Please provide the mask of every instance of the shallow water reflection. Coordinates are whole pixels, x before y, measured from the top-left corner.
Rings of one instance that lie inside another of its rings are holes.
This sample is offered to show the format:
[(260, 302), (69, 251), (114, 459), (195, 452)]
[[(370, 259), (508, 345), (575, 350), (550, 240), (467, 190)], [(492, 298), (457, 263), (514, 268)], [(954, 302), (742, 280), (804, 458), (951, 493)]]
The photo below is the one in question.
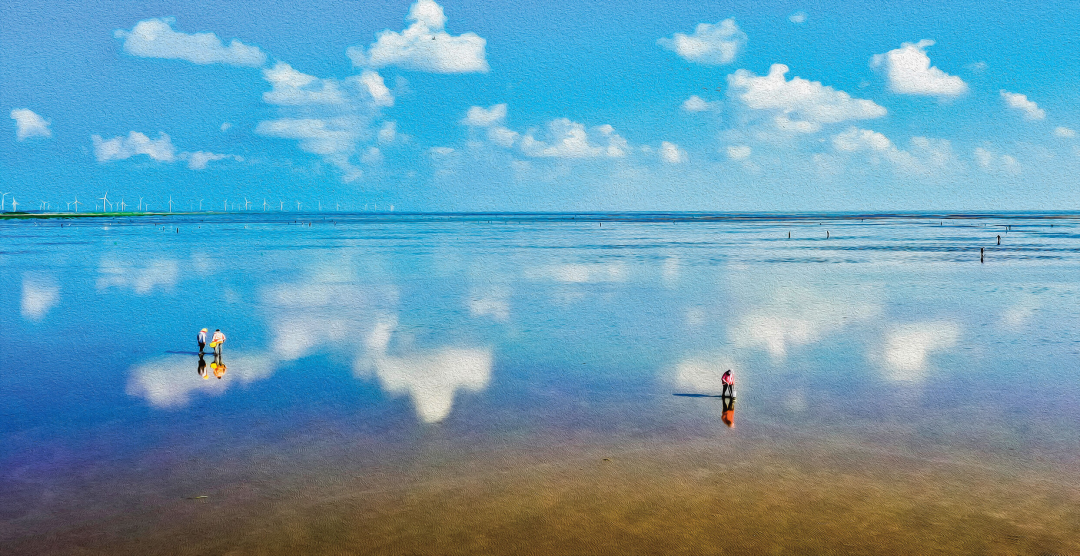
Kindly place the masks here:
[[(845, 446), (925, 462), (993, 461), (1005, 473), (1039, 466), (1046, 474), (1075, 472), (1080, 435), (1072, 424), (1080, 417), (1080, 299), (1077, 288), (1080, 244), (1076, 217), (1006, 216), (958, 219), (874, 218), (638, 219), (618, 215), (560, 219), (522, 217), (446, 218), (308, 215), (311, 225), (251, 216), (169, 218), (168, 229), (138, 221), (0, 222), (5, 244), (0, 260), (0, 342), (38, 355), (29, 361), (10, 349), (0, 354), (7, 384), (0, 392), (3, 420), (0, 477), (20, 508), (0, 531), (0, 539), (38, 539), (26, 531), (60, 527), (42, 514), (53, 504), (31, 484), (56, 493), (76, 488), (67, 477), (87, 477), (90, 487), (128, 481), (155, 492), (203, 483), (185, 467), (191, 458), (220, 465), (215, 489), (257, 485), (242, 505), (278, 496), (252, 476), (283, 485), (317, 475), (327, 497), (353, 491), (341, 485), (362, 476), (366, 488), (482, 473), (532, 474), (525, 460), (557, 467), (596, 450), (624, 451), (645, 470), (654, 457), (676, 467), (700, 465), (690, 456), (700, 443), (749, 465), (801, 466), (799, 453), (818, 453), (821, 466)], [(196, 353), (194, 333), (204, 327), (229, 335), (220, 359)], [(737, 377), (739, 420), (735, 428), (735, 402), (719, 398), (727, 368)], [(157, 488), (141, 483), (143, 475), (173, 477)], [(457, 460), (463, 467), (444, 477), (439, 471)], [(74, 503), (89, 516), (102, 508)]]

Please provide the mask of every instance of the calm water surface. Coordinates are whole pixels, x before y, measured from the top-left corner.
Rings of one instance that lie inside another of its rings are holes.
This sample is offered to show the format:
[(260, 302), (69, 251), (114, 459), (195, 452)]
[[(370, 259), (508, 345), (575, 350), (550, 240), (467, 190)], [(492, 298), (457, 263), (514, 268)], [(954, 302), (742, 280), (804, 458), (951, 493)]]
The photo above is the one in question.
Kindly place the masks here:
[[(567, 215), (386, 216), (303, 214), (0, 221), (0, 544), (3, 554), (227, 554), (306, 553), (445, 554), (1080, 553), (1080, 215), (893, 216)], [(221, 360), (198, 356), (195, 335), (203, 326), (228, 335)], [(736, 374), (737, 402), (725, 409), (719, 376), (729, 368)]]

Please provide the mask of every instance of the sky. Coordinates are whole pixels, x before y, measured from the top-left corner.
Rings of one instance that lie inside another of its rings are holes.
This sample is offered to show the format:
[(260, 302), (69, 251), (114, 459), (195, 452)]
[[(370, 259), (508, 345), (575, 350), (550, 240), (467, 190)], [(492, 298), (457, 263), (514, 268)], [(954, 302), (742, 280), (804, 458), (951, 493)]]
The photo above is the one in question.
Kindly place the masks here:
[(12, 0), (0, 12), (0, 109), (10, 117), (0, 132), (0, 188), (5, 208), (66, 210), (102, 208), (101, 196), (129, 208), (172, 209), (447, 211), (987, 211), (1080, 209), (1080, 59), (1077, 55), (1080, 12), (1072, 2), (717, 2), (663, 1), (508, 3), (470, 0), (257, 2), (84, 2)]

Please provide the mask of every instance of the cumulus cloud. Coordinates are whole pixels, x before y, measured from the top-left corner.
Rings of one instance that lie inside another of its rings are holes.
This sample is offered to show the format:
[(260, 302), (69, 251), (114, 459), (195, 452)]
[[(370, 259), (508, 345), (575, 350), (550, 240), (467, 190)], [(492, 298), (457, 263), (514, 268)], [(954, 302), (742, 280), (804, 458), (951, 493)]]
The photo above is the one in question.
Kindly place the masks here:
[(790, 15), (788, 19), (793, 23), (800, 24), (804, 23), (807, 19), (807, 14), (801, 11), (800, 12), (796, 12)]
[(693, 113), (706, 111), (715, 109), (718, 103), (714, 102), (709, 102), (696, 95), (691, 95), (687, 100), (683, 102), (681, 106), (682, 110)]
[(12, 109), (10, 116), (16, 123), (16, 139), (20, 142), (33, 137), (51, 137), (52, 133), (49, 128), (50, 122), (45, 120), (39, 115), (28, 109)]
[(48, 312), (60, 302), (60, 287), (52, 277), (27, 273), (23, 276), (21, 306), (21, 313), (23, 317), (32, 321), (41, 321)]
[(1012, 93), (1002, 89), (999, 92), (1004, 102), (1010, 107), (1019, 111), (1024, 115), (1025, 119), (1032, 120), (1040, 120), (1044, 119), (1046, 115), (1045, 111), (1039, 108), (1035, 102), (1029, 100), (1024, 94)]
[(475, 127), (486, 127), (494, 125), (501, 122), (506, 118), (507, 110), (507, 104), (503, 103), (494, 105), (487, 109), (479, 106), (473, 106), (469, 108), (465, 117), (459, 122), (463, 125)]
[(688, 159), (686, 152), (673, 143), (665, 141), (663, 141), (659, 150), (660, 159), (664, 162), (670, 164), (679, 164), (687, 161)]
[(729, 158), (733, 160), (745, 160), (751, 155), (752, 151), (751, 147), (747, 145), (730, 145), (726, 147), (726, 153)]
[(932, 65), (924, 49), (935, 44), (934, 40), (922, 40), (917, 43), (903, 43), (900, 48), (881, 54), (873, 55), (869, 66), (885, 70), (888, 86), (891, 91), (902, 94), (933, 96), (941, 98), (958, 96), (967, 92), (968, 86), (961, 78), (947, 74)]
[(263, 78), (271, 84), (271, 90), (263, 93), (263, 100), (269, 104), (282, 105), (336, 104), (343, 104), (346, 100), (345, 95), (335, 80), (325, 80), (297, 71), (285, 62), (277, 62), (274, 66), (263, 70)]
[(835, 150), (841, 153), (863, 153), (869, 156), (869, 162), (876, 164), (884, 160), (892, 163), (895, 168), (909, 173), (926, 174), (958, 166), (958, 162), (952, 150), (951, 143), (944, 139), (932, 139), (924, 137), (913, 137), (910, 141), (910, 150), (901, 149), (883, 134), (869, 129), (863, 129), (852, 127), (832, 137), (832, 144)]
[(173, 162), (176, 158), (176, 150), (167, 134), (160, 132), (158, 139), (152, 140), (146, 135), (132, 130), (127, 137), (119, 136), (104, 141), (99, 135), (92, 135), (95, 157), (99, 163), (104, 163), (117, 160), (123, 160), (138, 155), (145, 155), (154, 160), (161, 162)]
[(1076, 137), (1076, 131), (1070, 128), (1059, 126), (1054, 129), (1054, 136), (1061, 138), (1072, 138)]
[(914, 382), (922, 380), (929, 366), (928, 359), (931, 353), (955, 346), (960, 336), (960, 326), (951, 322), (924, 322), (895, 327), (887, 333), (884, 344), (884, 362), (889, 372), (888, 378), (899, 381)]
[(587, 131), (584, 125), (565, 118), (559, 118), (548, 123), (545, 141), (537, 140), (534, 131), (527, 132), (521, 140), (521, 151), (528, 156), (537, 157), (571, 158), (624, 157), (628, 148), (626, 140), (619, 136), (610, 125), (601, 125)]
[(351, 164), (349, 157), (355, 153), (360, 134), (356, 123), (347, 118), (318, 119), (314, 118), (281, 118), (276, 120), (262, 121), (256, 127), (256, 133), (268, 136), (296, 140), (303, 151), (321, 155), (344, 172), (343, 178), (347, 183), (362, 176), (362, 171)]
[(710, 65), (723, 65), (732, 63), (747, 40), (746, 35), (738, 27), (733, 19), (729, 18), (716, 24), (702, 23), (697, 25), (694, 34), (688, 35), (676, 32), (672, 38), (662, 38), (657, 41), (658, 45), (674, 52), (687, 61)]
[(497, 145), (507, 148), (512, 147), (521, 135), (501, 124), (506, 119), (507, 109), (507, 104), (495, 104), (486, 109), (479, 106), (471, 106), (465, 116), (459, 123), (463, 125), (475, 128), (487, 128), (487, 138)]
[(302, 73), (283, 62), (279, 62), (263, 71), (263, 77), (271, 86), (271, 90), (264, 93), (263, 101), (279, 107), (281, 118), (259, 122), (255, 130), (257, 134), (296, 140), (301, 150), (318, 155), (341, 171), (343, 182), (353, 182), (364, 174), (351, 160), (361, 151), (361, 142), (370, 139), (384, 140), (393, 129), (372, 130), (369, 125), (378, 117), (380, 109), (393, 105), (395, 98), (380, 74), (371, 70), (365, 70), (359, 75), (340, 80), (318, 77)]
[(246, 45), (234, 38), (227, 47), (214, 33), (201, 33), (187, 34), (171, 29), (175, 19), (170, 17), (144, 20), (137, 23), (132, 30), (115, 30), (114, 37), (124, 40), (123, 49), (133, 56), (170, 59), (180, 59), (199, 64), (223, 63), (238, 66), (262, 66), (266, 60), (266, 56), (258, 47)]
[(1010, 175), (1018, 175), (1022, 169), (1020, 164), (1013, 156), (1005, 154), (998, 154), (988, 149), (981, 147), (976, 147), (973, 152), (973, 156), (978, 166), (983, 170), (989, 173), (1002, 173)]
[(852, 98), (848, 93), (836, 90), (820, 83), (796, 77), (786, 81), (785, 75), (790, 69), (782, 64), (773, 64), (767, 76), (758, 76), (746, 69), (741, 69), (728, 76), (729, 94), (751, 109), (776, 112), (774, 123), (778, 129), (796, 132), (811, 133), (818, 131), (823, 124), (830, 124), (853, 120), (878, 118), (887, 114), (886, 109), (870, 100)]
[(377, 68), (394, 65), (408, 69), (438, 73), (468, 73), (489, 71), (485, 53), (486, 40), (471, 32), (454, 37), (444, 30), (446, 19), (441, 6), (432, 0), (418, 0), (410, 9), (407, 19), (411, 24), (402, 33), (386, 30), (379, 33), (375, 42), (367, 49), (360, 47), (349, 47), (346, 52), (355, 66)]
[(221, 154), (205, 151), (197, 151), (195, 152), (185, 152), (180, 154), (179, 159), (188, 161), (188, 168), (194, 170), (203, 170), (207, 168), (210, 162), (215, 161), (229, 159), (239, 162), (243, 161), (242, 157), (235, 155), (225, 154)]

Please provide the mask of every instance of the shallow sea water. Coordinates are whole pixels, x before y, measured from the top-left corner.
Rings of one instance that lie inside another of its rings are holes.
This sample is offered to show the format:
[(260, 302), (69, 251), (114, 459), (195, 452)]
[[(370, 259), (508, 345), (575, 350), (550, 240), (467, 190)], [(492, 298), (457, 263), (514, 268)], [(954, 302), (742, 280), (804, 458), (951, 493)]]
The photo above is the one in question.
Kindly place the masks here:
[[(0, 221), (0, 554), (1080, 554), (1080, 215), (706, 215), (702, 214), (454, 215), (247, 214)], [(201, 375), (195, 335), (202, 326), (228, 335), (216, 378), (212, 353)], [(732, 409), (720, 397), (720, 374), (732, 368), (738, 396)]]

